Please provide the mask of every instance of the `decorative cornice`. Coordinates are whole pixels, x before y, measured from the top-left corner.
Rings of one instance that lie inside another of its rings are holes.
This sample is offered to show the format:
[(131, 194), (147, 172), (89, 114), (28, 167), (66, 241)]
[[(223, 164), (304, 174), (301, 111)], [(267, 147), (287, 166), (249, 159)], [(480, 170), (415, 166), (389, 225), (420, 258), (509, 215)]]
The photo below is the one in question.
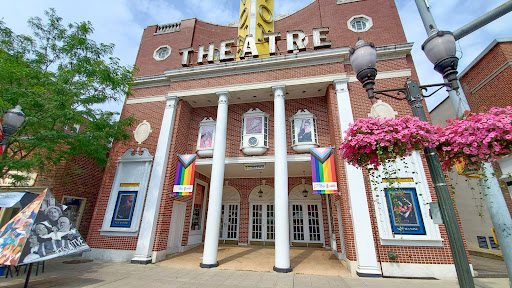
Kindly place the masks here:
[[(282, 69), (308, 66), (341, 62), (345, 63), (349, 63), (349, 47), (336, 48), (288, 54), (279, 56), (260, 58), (254, 58), (241, 61), (212, 64), (168, 70), (163, 74), (139, 77), (135, 77), (133, 89), (141, 88), (168, 85), (172, 82), (233, 75)], [(382, 46), (377, 47), (377, 54), (378, 60), (382, 60), (400, 58), (409, 55), (414, 43), (407, 43)]]
[[(267, 89), (280, 85), (291, 87), (297, 85), (331, 82), (335, 80), (339, 81), (358, 82), (356, 75), (352, 75), (348, 76), (345, 72), (338, 74), (331, 74), (318, 76), (298, 78), (293, 79), (279, 80), (278, 84), (274, 81), (243, 84), (195, 89), (187, 90), (173, 91), (169, 92), (169, 95), (173, 95), (180, 98), (184, 97), (193, 96), (207, 95), (225, 91), (233, 92), (269, 88)], [(386, 79), (398, 77), (410, 77), (412, 74), (410, 69), (400, 70), (379, 72), (376, 79)], [(126, 104), (133, 104), (154, 102), (165, 101), (165, 96), (159, 95), (154, 96), (150, 96), (134, 98), (130, 98), (126, 100)]]

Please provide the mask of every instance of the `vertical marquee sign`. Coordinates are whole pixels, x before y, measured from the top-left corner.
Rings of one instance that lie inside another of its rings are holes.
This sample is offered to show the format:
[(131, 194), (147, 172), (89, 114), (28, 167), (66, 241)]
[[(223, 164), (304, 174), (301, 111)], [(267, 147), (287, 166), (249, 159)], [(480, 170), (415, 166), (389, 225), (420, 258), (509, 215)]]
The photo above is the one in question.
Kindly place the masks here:
[(274, 31), (273, 0), (240, 0), (240, 7), (239, 28), (237, 50), (237, 57), (240, 57), (242, 49), (246, 45), (250, 45), (251, 41), (246, 41), (247, 35), (252, 35), (256, 45), (257, 51), (259, 51), (260, 57), (268, 57), (269, 49), (269, 43), (264, 38), (264, 33), (269, 33)]
[(178, 153), (178, 163), (176, 173), (175, 181), (173, 191), (173, 195), (192, 195), (193, 189), (194, 178), (195, 166), (196, 154), (180, 155)]
[(313, 190), (313, 194), (335, 194), (338, 192), (336, 179), (334, 157), (333, 149), (330, 147), (326, 148), (311, 148), (311, 164), (312, 172)]

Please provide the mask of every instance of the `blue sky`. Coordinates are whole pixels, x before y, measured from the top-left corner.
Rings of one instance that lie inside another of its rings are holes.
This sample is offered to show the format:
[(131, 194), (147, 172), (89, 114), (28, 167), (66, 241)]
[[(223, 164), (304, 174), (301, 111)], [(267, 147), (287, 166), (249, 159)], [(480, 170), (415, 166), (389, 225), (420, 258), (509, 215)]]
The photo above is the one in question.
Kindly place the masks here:
[[(115, 54), (124, 65), (133, 65), (143, 30), (147, 25), (176, 22), (182, 19), (194, 17), (212, 23), (225, 24), (237, 21), (240, 0), (189, 0), (183, 1), (161, 0), (81, 0), (77, 1), (63, 0), (18, 0), (14, 1), (0, 0), (0, 19), (18, 34), (31, 33), (26, 22), (30, 16), (43, 16), (43, 11), (51, 7), (56, 8), (58, 15), (64, 18), (65, 22), (91, 21), (95, 29), (94, 39), (99, 42), (116, 44)], [(440, 30), (454, 31), (472, 20), (506, 2), (506, 0), (428, 0), (434, 18)], [(433, 66), (421, 51), (421, 45), (427, 36), (413, 0), (395, 0), (408, 41), (415, 43), (412, 53), (421, 83), (426, 84), (442, 82), (442, 77), (433, 70)], [(463, 70), (494, 38), (511, 37), (512, 12), (458, 41), (459, 71)], [(274, 0), (274, 15), (292, 13), (311, 3), (311, 0)], [(444, 90), (426, 100), (430, 110), (448, 95)], [(123, 103), (112, 103), (105, 108), (120, 111)]]

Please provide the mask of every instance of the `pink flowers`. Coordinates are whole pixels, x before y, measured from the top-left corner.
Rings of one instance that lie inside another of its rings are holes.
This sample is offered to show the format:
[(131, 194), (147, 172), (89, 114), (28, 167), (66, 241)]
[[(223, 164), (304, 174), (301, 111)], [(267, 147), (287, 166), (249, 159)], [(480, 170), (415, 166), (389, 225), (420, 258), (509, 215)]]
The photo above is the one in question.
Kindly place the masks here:
[(361, 118), (350, 124), (349, 128), (345, 133), (344, 142), (340, 148), (341, 155), (348, 162), (356, 166), (362, 167), (375, 168), (381, 165), (387, 160), (405, 156), (415, 150), (422, 150), (425, 146), (435, 148), (439, 142), (438, 137), (440, 131), (440, 127), (434, 126), (426, 122), (420, 121), (418, 117), (407, 116), (396, 119), (386, 118)]
[(496, 160), (512, 152), (512, 107), (508, 106), (505, 108), (493, 107), (488, 112), (482, 113), (474, 113), (466, 112), (461, 119), (457, 118), (447, 122), (449, 123), (441, 132), (438, 150), (442, 163), (444, 169), (451, 169), (455, 163), (463, 161), (469, 169), (474, 169), (479, 168), (481, 163)]
[(460, 118), (447, 120), (448, 125), (444, 129), (422, 121), (415, 117), (407, 116), (396, 119), (384, 118), (360, 118), (351, 124), (345, 134), (344, 142), (340, 148), (341, 155), (348, 162), (356, 166), (368, 168), (376, 168), (381, 165), (387, 160), (405, 156), (415, 150), (421, 150), (426, 147), (437, 148), (444, 169), (451, 169), (455, 163), (465, 162), (466, 166), (470, 169), (478, 168), (482, 162), (487, 162), (495, 160), (512, 153), (512, 106), (504, 108), (495, 107), (484, 113), (473, 113), (467, 112)]

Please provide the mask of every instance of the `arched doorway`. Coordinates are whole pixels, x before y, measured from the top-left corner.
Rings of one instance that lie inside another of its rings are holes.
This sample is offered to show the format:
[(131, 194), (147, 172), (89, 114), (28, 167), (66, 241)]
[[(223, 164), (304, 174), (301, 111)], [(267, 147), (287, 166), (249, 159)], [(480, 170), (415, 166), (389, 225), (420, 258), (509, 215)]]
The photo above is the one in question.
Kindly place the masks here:
[(232, 186), (224, 186), (223, 190), (221, 214), (221, 218), (219, 239), (221, 243), (230, 243), (234, 244), (238, 242), (239, 220), (240, 210), (240, 195), (238, 191)]
[[(321, 199), (321, 195), (316, 194), (312, 194), (313, 189), (311, 185), (301, 184), (294, 187), (289, 194), (290, 239), (292, 246), (323, 247), (324, 245), (324, 232)], [(305, 198), (304, 190), (308, 191)]]
[[(249, 198), (250, 213), (249, 238), (249, 243), (255, 245), (274, 245), (275, 238), (274, 211), (274, 188), (267, 185), (259, 185), (251, 191)], [(262, 193), (258, 193), (261, 189)]]

